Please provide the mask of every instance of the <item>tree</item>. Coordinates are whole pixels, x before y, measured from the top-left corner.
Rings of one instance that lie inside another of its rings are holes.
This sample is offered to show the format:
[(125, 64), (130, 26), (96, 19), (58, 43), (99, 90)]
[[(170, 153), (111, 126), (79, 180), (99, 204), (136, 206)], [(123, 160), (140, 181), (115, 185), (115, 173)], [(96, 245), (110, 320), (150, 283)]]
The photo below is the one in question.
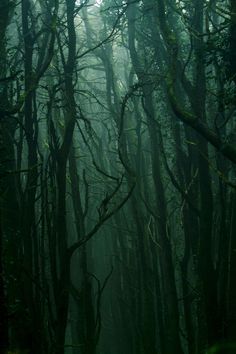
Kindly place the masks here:
[(1, 128), (0, 153), (0, 337), (6, 351), (65, 354), (75, 353), (92, 354), (100, 353), (165, 354), (174, 352), (188, 354), (221, 350), (234, 351), (235, 333), (235, 247), (234, 243), (235, 215), (235, 63), (235, 6), (233, 1), (175, 1), (171, 0), (114, 2), (105, 0), (100, 3), (92, 1), (23, 0), (19, 3), (3, 0), (0, 6), (0, 122)]

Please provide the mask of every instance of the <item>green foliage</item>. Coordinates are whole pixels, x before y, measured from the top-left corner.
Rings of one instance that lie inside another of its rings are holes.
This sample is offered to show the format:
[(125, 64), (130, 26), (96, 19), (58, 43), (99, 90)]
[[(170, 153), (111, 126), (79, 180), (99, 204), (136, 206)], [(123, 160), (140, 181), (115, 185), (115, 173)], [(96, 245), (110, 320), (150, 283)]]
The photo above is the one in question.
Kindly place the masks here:
[(231, 354), (235, 353), (236, 349), (236, 343), (234, 342), (226, 342), (228, 343), (216, 344), (210, 348), (206, 351), (206, 354), (222, 354), (227, 353)]

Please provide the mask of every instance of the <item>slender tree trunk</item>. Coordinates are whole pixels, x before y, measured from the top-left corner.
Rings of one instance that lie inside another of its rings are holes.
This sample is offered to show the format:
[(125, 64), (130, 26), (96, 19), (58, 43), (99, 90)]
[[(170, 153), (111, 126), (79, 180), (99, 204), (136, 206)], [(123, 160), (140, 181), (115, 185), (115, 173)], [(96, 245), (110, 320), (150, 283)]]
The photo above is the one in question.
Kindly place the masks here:
[(8, 314), (7, 305), (6, 290), (4, 273), (3, 256), (3, 241), (2, 224), (1, 211), (0, 214), (0, 353), (5, 354), (7, 351), (9, 343), (8, 332)]

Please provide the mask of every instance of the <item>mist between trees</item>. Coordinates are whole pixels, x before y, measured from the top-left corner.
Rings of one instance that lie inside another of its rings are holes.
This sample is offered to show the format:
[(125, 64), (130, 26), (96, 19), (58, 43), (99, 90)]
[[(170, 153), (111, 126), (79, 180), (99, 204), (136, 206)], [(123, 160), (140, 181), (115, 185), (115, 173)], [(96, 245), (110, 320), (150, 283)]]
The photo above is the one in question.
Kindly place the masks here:
[(105, 0), (97, 2), (90, 0), (1, 0), (0, 5), (0, 343), (1, 353), (38, 354), (236, 354), (236, 118), (235, 114), (236, 54), (236, 1), (224, 0)]

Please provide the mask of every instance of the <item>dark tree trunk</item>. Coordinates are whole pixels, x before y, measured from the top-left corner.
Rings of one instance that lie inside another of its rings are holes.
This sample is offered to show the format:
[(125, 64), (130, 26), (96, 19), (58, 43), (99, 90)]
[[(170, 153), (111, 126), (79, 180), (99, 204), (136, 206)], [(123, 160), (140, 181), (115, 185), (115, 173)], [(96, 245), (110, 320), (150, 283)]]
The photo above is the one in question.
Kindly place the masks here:
[(7, 305), (6, 290), (4, 273), (3, 256), (3, 238), (2, 227), (2, 223), (1, 212), (0, 215), (0, 353), (5, 354), (7, 351), (9, 343), (8, 332), (8, 314)]

